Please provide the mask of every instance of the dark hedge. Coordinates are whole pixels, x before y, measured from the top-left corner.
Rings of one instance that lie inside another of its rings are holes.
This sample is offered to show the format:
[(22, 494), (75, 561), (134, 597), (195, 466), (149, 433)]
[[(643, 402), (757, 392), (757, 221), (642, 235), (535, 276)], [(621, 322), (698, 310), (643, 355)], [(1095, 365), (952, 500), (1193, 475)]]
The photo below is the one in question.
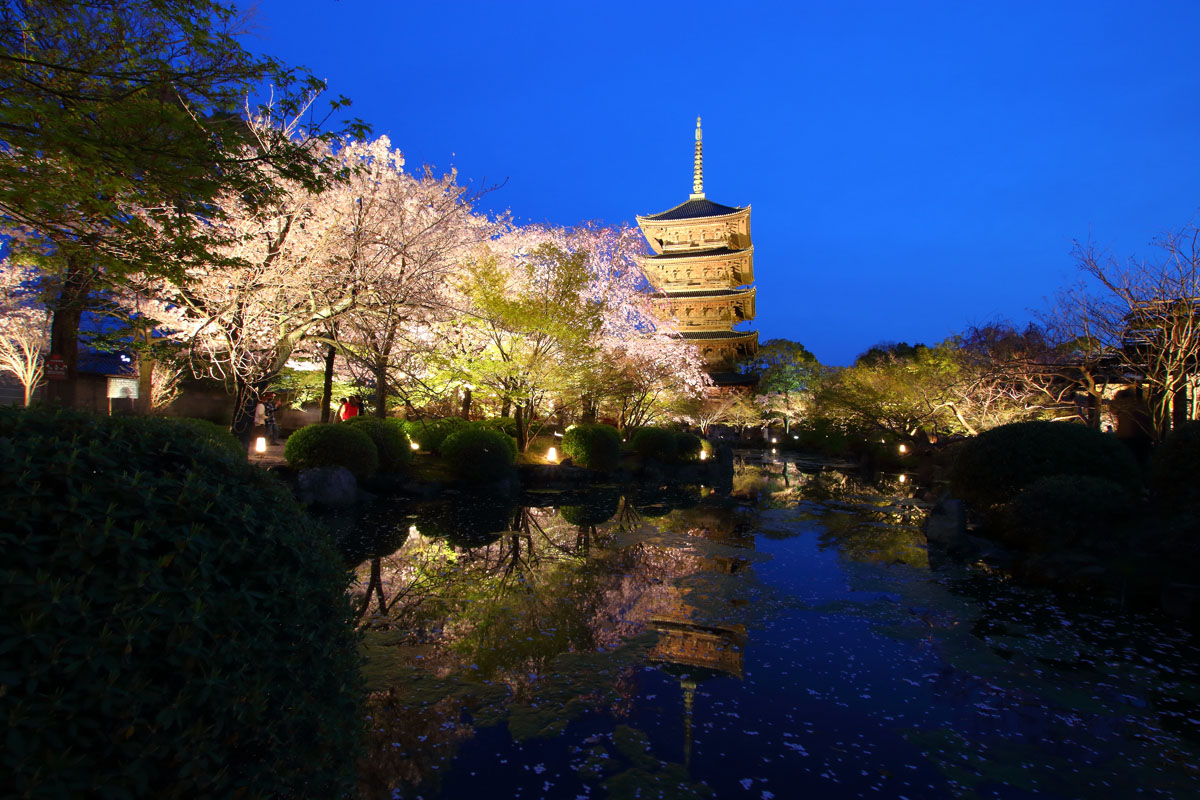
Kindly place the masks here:
[(191, 418), (165, 418), (173, 424), (186, 428), (206, 442), (235, 456), (245, 457), (246, 453), (244, 445), (232, 434), (227, 425), (223, 425), (203, 419)]
[(703, 448), (703, 440), (698, 436), (689, 432), (675, 432), (677, 457), (681, 461), (688, 461), (697, 460)]
[(1200, 508), (1200, 421), (1191, 421), (1174, 429), (1154, 451), (1151, 457), (1149, 483), (1154, 501), (1170, 510), (1178, 510), (1188, 508)]
[(1080, 424), (1058, 422), (1032, 421), (999, 426), (963, 443), (950, 469), (951, 491), (979, 511), (986, 511), (1004, 504), (1022, 489), (1042, 478), (1058, 475), (1079, 475), (1108, 479), (1119, 486), (1132, 497), (1139, 490), (1141, 477), (1137, 463), (1126, 447), (1116, 438)]
[(997, 534), (1008, 543), (1028, 551), (1042, 551), (1082, 545), (1096, 545), (1112, 540), (1133, 514), (1134, 504), (1129, 492), (1110, 480), (1091, 476), (1071, 475), (1056, 475), (1039, 479), (1013, 497), (1006, 507)]
[(363, 731), (357, 647), (346, 571), (337, 553), (278, 480), (168, 419), (94, 417), (77, 411), (0, 409), (0, 550), (5, 554), (0, 567), (0, 714), (7, 731), (0, 766), (8, 791), (19, 797), (247, 797), (341, 797), (353, 790), (355, 759)]

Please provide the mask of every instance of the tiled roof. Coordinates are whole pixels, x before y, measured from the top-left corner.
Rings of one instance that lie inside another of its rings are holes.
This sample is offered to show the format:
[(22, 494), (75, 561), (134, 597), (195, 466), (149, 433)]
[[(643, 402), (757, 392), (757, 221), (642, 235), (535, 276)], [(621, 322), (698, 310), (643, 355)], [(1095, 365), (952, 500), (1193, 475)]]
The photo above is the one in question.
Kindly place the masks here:
[(721, 216), (735, 213), (743, 209), (736, 207), (731, 207), (715, 203), (706, 199), (689, 200), (666, 211), (645, 217), (645, 219), (657, 221), (666, 221)]
[(706, 331), (690, 331), (684, 330), (679, 333), (684, 339), (691, 340), (731, 340), (747, 338), (758, 335), (756, 331), (741, 332), (728, 330)]
[(651, 296), (662, 299), (671, 298), (691, 298), (714, 297), (725, 297), (746, 294), (752, 291), (748, 289), (715, 289), (711, 290), (663, 291), (656, 292)]
[(713, 256), (725, 256), (740, 253), (745, 251), (732, 249), (725, 247), (715, 249), (699, 250), (673, 251), (661, 254), (657, 254), (649, 257), (648, 261), (654, 261), (681, 258), (695, 258)]

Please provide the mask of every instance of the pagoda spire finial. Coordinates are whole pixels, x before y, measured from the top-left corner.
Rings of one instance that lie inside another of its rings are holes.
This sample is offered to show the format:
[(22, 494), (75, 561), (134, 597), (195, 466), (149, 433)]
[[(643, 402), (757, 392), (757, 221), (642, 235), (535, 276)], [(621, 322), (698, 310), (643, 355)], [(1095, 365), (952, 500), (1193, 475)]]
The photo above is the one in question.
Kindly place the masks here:
[(693, 182), (693, 191), (690, 197), (693, 200), (705, 198), (703, 187), (703, 166), (701, 118), (699, 115), (697, 121), (695, 135), (694, 173)]

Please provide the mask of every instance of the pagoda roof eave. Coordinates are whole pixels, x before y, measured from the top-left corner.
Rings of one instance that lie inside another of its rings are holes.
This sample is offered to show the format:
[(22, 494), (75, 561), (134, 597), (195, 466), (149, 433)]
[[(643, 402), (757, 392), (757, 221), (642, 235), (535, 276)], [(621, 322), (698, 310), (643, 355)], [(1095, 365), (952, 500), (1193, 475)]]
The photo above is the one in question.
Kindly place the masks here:
[(750, 205), (743, 207), (733, 207), (713, 205), (726, 210), (719, 213), (690, 216), (664, 216), (676, 211), (689, 203), (695, 201), (688, 201), (658, 214), (644, 215), (635, 215), (635, 218), (640, 226), (647, 223), (652, 224), (693, 224), (699, 221), (716, 221), (748, 215), (751, 209)]
[(729, 330), (707, 331), (689, 331), (683, 330), (678, 333), (685, 340), (708, 340), (731, 341), (757, 339), (758, 331), (741, 332)]
[(755, 246), (751, 245), (742, 249), (722, 248), (711, 250), (692, 252), (678, 250), (665, 253), (654, 253), (640, 257), (649, 262), (664, 261), (676, 261), (695, 260), (699, 261), (723, 259), (733, 256), (741, 257), (753, 255)]
[(736, 299), (748, 296), (754, 296), (756, 291), (755, 287), (740, 289), (685, 290), (675, 291), (661, 289), (650, 295), (657, 300), (675, 300), (712, 298), (727, 299)]

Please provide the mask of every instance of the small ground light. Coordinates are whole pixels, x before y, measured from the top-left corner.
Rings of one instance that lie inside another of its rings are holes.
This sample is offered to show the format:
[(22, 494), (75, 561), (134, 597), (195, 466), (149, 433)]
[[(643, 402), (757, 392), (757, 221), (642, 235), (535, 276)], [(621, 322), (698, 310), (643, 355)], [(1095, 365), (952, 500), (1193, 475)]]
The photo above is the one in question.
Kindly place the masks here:
[(900, 483), (904, 483), (907, 481), (907, 477), (904, 473), (899, 476), (899, 481)]
[(907, 446), (904, 444), (900, 444), (899, 447), (899, 453), (904, 455), (907, 451)]
[(265, 437), (257, 437), (255, 444), (255, 452), (261, 454), (266, 452), (267, 445)]
[(706, 460), (707, 458), (707, 452), (703, 450), (701, 450), (699, 454), (699, 459), (702, 460)]
[(410, 443), (411, 450), (415, 451), (419, 450), (420, 446), (418, 442), (414, 441)]
[(555, 447), (550, 447), (547, 452), (546, 457), (548, 461), (555, 462), (557, 461), (557, 452)]
[(775, 437), (773, 437), (772, 436), (771, 441), (772, 444), (776, 444), (778, 441), (779, 440)]

